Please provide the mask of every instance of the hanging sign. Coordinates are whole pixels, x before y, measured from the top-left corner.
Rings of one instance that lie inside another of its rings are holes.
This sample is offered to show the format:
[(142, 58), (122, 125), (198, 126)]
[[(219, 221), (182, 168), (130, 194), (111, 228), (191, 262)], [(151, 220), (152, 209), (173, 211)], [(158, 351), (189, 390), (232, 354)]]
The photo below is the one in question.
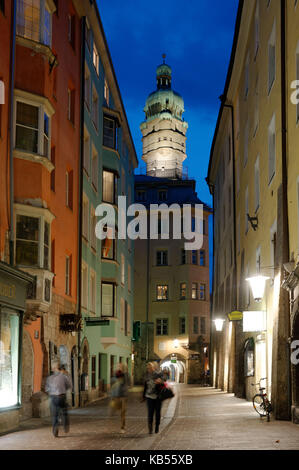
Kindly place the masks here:
[(243, 319), (243, 313), (239, 311), (234, 311), (228, 314), (228, 316), (229, 320), (232, 321), (239, 321)]

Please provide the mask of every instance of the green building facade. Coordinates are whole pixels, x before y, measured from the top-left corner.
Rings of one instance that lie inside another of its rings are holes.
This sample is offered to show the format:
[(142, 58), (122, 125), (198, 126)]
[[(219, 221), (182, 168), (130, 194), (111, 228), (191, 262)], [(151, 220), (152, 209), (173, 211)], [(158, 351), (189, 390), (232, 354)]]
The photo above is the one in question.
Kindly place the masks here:
[[(107, 239), (102, 241), (96, 238), (95, 227), (100, 218), (95, 216), (96, 207), (103, 202), (114, 206), (117, 220), (117, 208), (118, 196), (127, 196), (127, 205), (131, 205), (134, 194), (134, 169), (138, 164), (134, 146), (98, 11), (96, 5), (89, 7), (86, 1), (86, 11), (83, 20), (83, 31), (85, 38), (83, 49), (84, 70), (82, 91), (84, 103), (82, 130), (84, 134), (82, 146), (82, 220), (81, 269), (81, 311), (82, 319), (80, 335), (81, 377), (81, 404), (96, 399), (110, 388), (110, 380), (118, 363), (123, 362), (127, 364), (130, 373), (132, 369), (131, 361), (133, 328), (134, 244), (129, 240)], [(107, 234), (111, 228), (107, 227)]]

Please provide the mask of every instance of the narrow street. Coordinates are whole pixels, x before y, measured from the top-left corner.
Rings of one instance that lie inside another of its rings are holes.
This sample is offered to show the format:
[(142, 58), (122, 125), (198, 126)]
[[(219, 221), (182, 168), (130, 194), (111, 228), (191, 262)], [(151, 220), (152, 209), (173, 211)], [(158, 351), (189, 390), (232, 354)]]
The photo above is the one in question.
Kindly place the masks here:
[(22, 423), (19, 431), (0, 436), (0, 450), (156, 450), (295, 450), (299, 450), (299, 427), (289, 422), (270, 421), (261, 420), (253, 409), (251, 403), (236, 398), (232, 395), (210, 388), (201, 388), (195, 385), (179, 385), (177, 389), (176, 398), (163, 404), (163, 416), (160, 435), (147, 435), (146, 404), (140, 402), (141, 393), (135, 389), (130, 393), (126, 434), (120, 434), (120, 421), (118, 416), (109, 417), (108, 399), (102, 400), (85, 408), (71, 411), (71, 426), (70, 433), (65, 435), (62, 429), (58, 438), (52, 436), (49, 418), (45, 419), (32, 419)]

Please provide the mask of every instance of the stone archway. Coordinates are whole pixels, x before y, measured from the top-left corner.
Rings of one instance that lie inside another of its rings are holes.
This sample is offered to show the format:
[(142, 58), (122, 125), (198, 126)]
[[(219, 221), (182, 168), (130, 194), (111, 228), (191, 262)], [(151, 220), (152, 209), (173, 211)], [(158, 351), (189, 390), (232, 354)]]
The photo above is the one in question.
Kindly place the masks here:
[[(292, 364), (292, 415), (294, 423), (299, 424), (299, 364)], [(299, 311), (297, 311), (293, 322), (292, 337), (292, 341), (299, 341)]]
[(169, 373), (169, 377), (171, 381), (178, 383), (185, 383), (186, 381), (186, 359), (182, 356), (178, 354), (176, 354), (176, 363), (172, 362), (172, 355), (169, 355), (162, 360), (161, 359), (160, 365), (161, 369), (168, 369)]
[(22, 408), (20, 414), (21, 420), (26, 419), (32, 417), (32, 400), (31, 400), (33, 393), (34, 369), (34, 353), (33, 348), (32, 341), (28, 332), (24, 328), (23, 332), (22, 355)]

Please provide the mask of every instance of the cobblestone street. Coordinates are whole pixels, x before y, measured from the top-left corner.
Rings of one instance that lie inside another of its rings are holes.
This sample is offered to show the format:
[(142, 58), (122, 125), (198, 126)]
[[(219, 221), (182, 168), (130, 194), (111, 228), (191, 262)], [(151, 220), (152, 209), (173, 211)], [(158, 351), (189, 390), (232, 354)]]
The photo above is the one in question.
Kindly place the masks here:
[(251, 403), (238, 399), (231, 395), (209, 388), (181, 385), (177, 390), (176, 397), (163, 405), (163, 416), (160, 435), (147, 435), (146, 404), (140, 402), (141, 393), (136, 391), (130, 393), (126, 434), (120, 434), (120, 420), (118, 416), (109, 417), (108, 399), (104, 399), (85, 408), (71, 411), (71, 426), (70, 433), (66, 434), (61, 430), (58, 438), (52, 437), (50, 419), (32, 419), (22, 423), (18, 431), (0, 437), (0, 450), (153, 450), (275, 450), (299, 450), (299, 427), (289, 422), (282, 422), (261, 420), (253, 409)]

